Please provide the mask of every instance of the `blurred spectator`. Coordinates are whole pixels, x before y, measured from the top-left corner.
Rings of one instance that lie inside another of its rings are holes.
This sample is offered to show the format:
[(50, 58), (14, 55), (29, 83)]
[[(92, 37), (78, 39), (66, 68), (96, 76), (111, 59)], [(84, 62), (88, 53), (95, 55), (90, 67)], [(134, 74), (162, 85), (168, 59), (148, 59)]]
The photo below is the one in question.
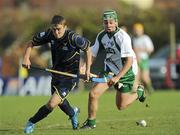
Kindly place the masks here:
[(133, 42), (133, 47), (135, 52), (137, 56), (137, 60), (139, 65), (139, 74), (137, 80), (141, 80), (141, 83), (143, 83), (147, 90), (149, 94), (153, 91), (153, 88), (151, 82), (149, 68), (149, 58), (150, 54), (154, 51), (154, 46), (152, 42), (152, 41), (148, 35), (144, 34), (144, 28), (142, 24), (138, 23), (135, 23), (133, 27), (134, 36), (132, 40)]
[(5, 78), (9, 77), (13, 77), (17, 76), (18, 66), (19, 68), (18, 64), (18, 60), (17, 56), (14, 55), (14, 56), (10, 54), (6, 53), (5, 53), (2, 58), (3, 62), (2, 69), (2, 76)]

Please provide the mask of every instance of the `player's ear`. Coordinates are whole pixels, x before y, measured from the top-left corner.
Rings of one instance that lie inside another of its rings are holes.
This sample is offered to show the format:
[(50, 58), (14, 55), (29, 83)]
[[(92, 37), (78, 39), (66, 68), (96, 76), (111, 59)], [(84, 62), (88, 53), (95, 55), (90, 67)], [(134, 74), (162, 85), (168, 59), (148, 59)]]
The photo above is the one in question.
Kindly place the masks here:
[(116, 27), (118, 27), (118, 21), (115, 22)]
[(64, 25), (64, 29), (68, 28), (67, 27), (67, 25)]
[(103, 20), (103, 28), (105, 28), (105, 24)]

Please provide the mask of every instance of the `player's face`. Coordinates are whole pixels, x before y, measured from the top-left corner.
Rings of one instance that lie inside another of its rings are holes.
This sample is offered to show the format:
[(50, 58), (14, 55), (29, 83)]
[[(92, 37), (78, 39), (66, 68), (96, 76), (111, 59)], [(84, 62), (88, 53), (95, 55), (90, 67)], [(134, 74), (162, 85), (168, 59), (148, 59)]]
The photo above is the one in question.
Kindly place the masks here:
[(62, 37), (64, 34), (67, 26), (65, 25), (59, 24), (55, 24), (57, 25), (52, 25), (52, 27), (53, 35), (56, 36), (54, 37), (58, 39)]
[(104, 27), (105, 31), (110, 32), (111, 32), (115, 31), (117, 26), (117, 22), (115, 20), (111, 19), (107, 20), (104, 20)]

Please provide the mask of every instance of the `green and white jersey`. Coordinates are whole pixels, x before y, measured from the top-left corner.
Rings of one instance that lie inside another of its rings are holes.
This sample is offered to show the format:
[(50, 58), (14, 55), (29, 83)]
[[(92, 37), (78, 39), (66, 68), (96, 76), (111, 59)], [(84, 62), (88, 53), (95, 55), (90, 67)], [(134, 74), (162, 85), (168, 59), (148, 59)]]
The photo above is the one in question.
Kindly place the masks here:
[(132, 48), (131, 39), (129, 35), (126, 32), (119, 28), (117, 28), (117, 30), (113, 33), (109, 34), (104, 31), (102, 31), (97, 35), (95, 43), (91, 48), (92, 52), (92, 54), (95, 58), (97, 56), (100, 46), (104, 46), (103, 47), (106, 51), (106, 57), (104, 61), (105, 65), (105, 71), (107, 66), (109, 68), (113, 73), (117, 75), (123, 67), (123, 63), (122, 58), (129, 57), (133, 57), (133, 61), (132, 68), (131, 68), (134, 74), (136, 75), (138, 70), (136, 58), (135, 54)]

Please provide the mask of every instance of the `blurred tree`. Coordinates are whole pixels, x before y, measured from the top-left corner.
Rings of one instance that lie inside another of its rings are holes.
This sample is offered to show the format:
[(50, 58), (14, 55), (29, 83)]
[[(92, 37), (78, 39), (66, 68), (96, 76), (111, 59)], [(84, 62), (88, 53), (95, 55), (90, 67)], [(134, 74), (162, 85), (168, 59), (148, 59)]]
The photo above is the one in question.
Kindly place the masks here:
[[(90, 39), (93, 44), (97, 33), (102, 27), (102, 20), (101, 15), (104, 9), (102, 8), (97, 8), (100, 6), (98, 4), (90, 7), (89, 8), (87, 3), (87, 5), (81, 5), (73, 8), (73, 4), (62, 7), (63, 3), (65, 4), (65, 2), (56, 0), (53, 4), (47, 4), (52, 2), (47, 0), (43, 0), (44, 3), (42, 4), (43, 8), (33, 8), (31, 4), (32, 0), (14, 0), (16, 7), (10, 10), (5, 10), (1, 9), (0, 15), (1, 23), (0, 32), (1, 30), (0, 37), (0, 55), (2, 56), (5, 51), (3, 49), (8, 49), (12, 46), (22, 45), (31, 38), (32, 34), (38, 31), (46, 29), (49, 25), (48, 19), (49, 20), (53, 14), (63, 14), (67, 19), (72, 29), (76, 30), (77, 28), (81, 29), (83, 35)], [(173, 9), (163, 10), (157, 7), (153, 7), (147, 10), (142, 10), (132, 4), (133, 5), (129, 5), (124, 2), (120, 0), (117, 0), (116, 6), (112, 6), (111, 1), (107, 1), (110, 8), (115, 8), (118, 14), (120, 24), (125, 24), (131, 34), (132, 30), (132, 25), (136, 22), (141, 22), (144, 24), (146, 33), (150, 35), (155, 45), (155, 50), (161, 47), (165, 44), (169, 43), (169, 23), (173, 21), (176, 25), (177, 39), (180, 38), (180, 19), (177, 14), (180, 14), (180, 8)], [(102, 7), (108, 7), (100, 5)], [(91, 1), (92, 4), (94, 0)]]

